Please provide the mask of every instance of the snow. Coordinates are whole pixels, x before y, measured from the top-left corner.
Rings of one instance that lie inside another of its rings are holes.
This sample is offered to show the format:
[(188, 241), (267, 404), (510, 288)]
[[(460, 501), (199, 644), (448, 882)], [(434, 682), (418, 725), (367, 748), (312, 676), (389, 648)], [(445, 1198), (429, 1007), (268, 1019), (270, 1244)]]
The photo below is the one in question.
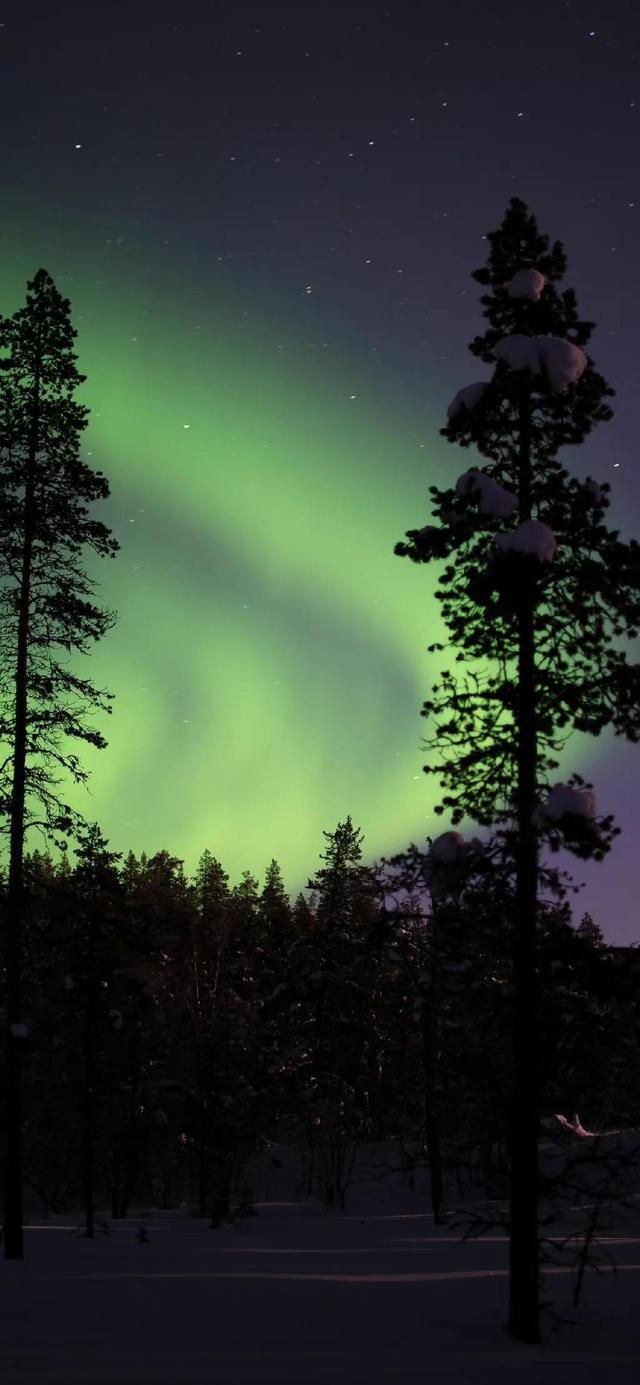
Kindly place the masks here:
[[(110, 1233), (91, 1241), (68, 1234), (80, 1217), (32, 1218), (25, 1232), (25, 1263), (0, 1260), (3, 1385), (159, 1384), (205, 1385), (392, 1385), (553, 1385), (631, 1385), (637, 1383), (640, 1334), (637, 1212), (612, 1251), (620, 1273), (587, 1274), (585, 1307), (578, 1312), (579, 1328), (547, 1336), (543, 1346), (524, 1346), (505, 1335), (508, 1243), (500, 1230), (461, 1244), (460, 1231), (433, 1225), (422, 1169), (412, 1190), (406, 1176), (383, 1176), (384, 1165), (369, 1163), (350, 1192), (345, 1213), (329, 1212), (317, 1200), (293, 1192), (291, 1176), (266, 1197), (260, 1183), (255, 1187), (257, 1215), (214, 1230), (183, 1208), (169, 1213), (146, 1207), (127, 1220), (110, 1223)], [(545, 1294), (568, 1316), (572, 1276), (562, 1271), (548, 1278)], [(570, 1230), (581, 1224), (576, 1213), (567, 1213)], [(388, 1149), (389, 1163), (397, 1168), (399, 1151)], [(148, 1239), (137, 1238), (142, 1225)]]
[(596, 1133), (586, 1130), (582, 1125), (577, 1114), (574, 1115), (570, 1121), (564, 1115), (556, 1114), (555, 1118), (565, 1130), (581, 1138), (597, 1138)]
[(64, 978), (64, 989), (68, 991), (74, 989), (74, 982), (72, 977), (67, 974)]
[(458, 889), (459, 869), (473, 844), (468, 844), (460, 833), (452, 830), (440, 835), (432, 841), (428, 854), (425, 873), (425, 877), (432, 900), (442, 900)]
[(497, 361), (505, 363), (510, 371), (519, 371), (528, 369), (536, 375), (540, 370), (540, 361), (536, 338), (520, 334), (510, 334), (501, 339), (494, 348), (493, 354)]
[(513, 493), (485, 473), (475, 469), (470, 469), (458, 478), (455, 489), (459, 495), (479, 496), (479, 506), (481, 513), (503, 519), (510, 518), (517, 506), (517, 498)]
[(497, 361), (505, 363), (510, 371), (530, 370), (534, 375), (543, 371), (553, 392), (563, 392), (580, 378), (588, 364), (587, 357), (578, 345), (562, 338), (551, 336), (528, 336), (520, 334), (510, 334), (501, 339), (494, 348), (493, 354)]
[(547, 525), (540, 521), (531, 519), (523, 522), (513, 530), (498, 535), (495, 542), (497, 547), (504, 552), (517, 552), (534, 556), (540, 563), (551, 563), (555, 555), (556, 547), (556, 541), (552, 530)]
[(29, 1037), (29, 1028), (27, 1024), (22, 1022), (15, 1022), (10, 1025), (10, 1030), (12, 1037), (16, 1038), (25, 1039)]
[(515, 273), (508, 286), (508, 294), (513, 299), (528, 299), (532, 301), (538, 301), (546, 284), (546, 277), (538, 270), (531, 268), (524, 268)]
[(580, 347), (573, 343), (558, 337), (549, 336), (537, 338), (540, 352), (540, 358), (552, 390), (556, 392), (563, 392), (580, 378), (588, 364), (587, 357)]
[(541, 805), (540, 813), (543, 818), (553, 821), (560, 821), (565, 815), (569, 814), (587, 819), (593, 819), (596, 814), (596, 799), (593, 790), (585, 788), (579, 789), (558, 781), (552, 788), (545, 802)]
[(467, 850), (464, 838), (459, 832), (449, 831), (440, 835), (432, 841), (429, 853), (430, 860), (438, 864), (454, 864), (458, 862)]
[(480, 402), (488, 386), (488, 382), (477, 382), (462, 388), (457, 392), (447, 409), (447, 415), (451, 420), (464, 410), (471, 410)]

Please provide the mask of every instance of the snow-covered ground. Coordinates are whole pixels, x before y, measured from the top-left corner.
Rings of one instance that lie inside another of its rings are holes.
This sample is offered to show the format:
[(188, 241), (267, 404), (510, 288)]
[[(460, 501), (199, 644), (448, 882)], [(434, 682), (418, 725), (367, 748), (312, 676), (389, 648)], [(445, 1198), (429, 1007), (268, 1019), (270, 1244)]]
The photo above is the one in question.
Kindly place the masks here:
[[(435, 1228), (419, 1192), (378, 1189), (357, 1196), (345, 1213), (329, 1213), (311, 1199), (262, 1203), (257, 1214), (216, 1231), (185, 1213), (148, 1212), (143, 1220), (150, 1240), (138, 1241), (139, 1218), (111, 1225), (111, 1234), (89, 1242), (70, 1234), (71, 1218), (37, 1221), (26, 1231), (26, 1261), (0, 1263), (0, 1380), (6, 1385), (58, 1382), (146, 1382), (295, 1385), (380, 1385), (389, 1381), (399, 1385), (559, 1385), (563, 1382), (640, 1382), (640, 1215), (613, 1248), (620, 1275), (589, 1276), (582, 1326), (552, 1337), (539, 1347), (526, 1347), (506, 1339), (503, 1328), (506, 1299), (506, 1241), (499, 1234), (462, 1245), (447, 1228)], [(568, 1303), (570, 1276), (560, 1274), (551, 1281), (557, 1303)]]

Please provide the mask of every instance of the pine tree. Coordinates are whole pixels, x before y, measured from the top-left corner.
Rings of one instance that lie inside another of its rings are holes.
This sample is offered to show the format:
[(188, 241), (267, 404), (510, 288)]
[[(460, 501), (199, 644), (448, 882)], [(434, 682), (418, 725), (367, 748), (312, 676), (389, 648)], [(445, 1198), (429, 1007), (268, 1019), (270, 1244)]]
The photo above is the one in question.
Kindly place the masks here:
[(594, 920), (592, 916), (589, 912), (585, 912), (580, 919), (577, 930), (578, 934), (585, 944), (593, 948), (600, 948), (604, 946), (604, 935), (602, 929)]
[(374, 1022), (375, 957), (370, 942), (378, 909), (378, 885), (372, 868), (362, 865), (362, 834), (349, 817), (332, 832), (323, 832), (327, 844), (320, 856), (324, 863), (309, 884), (318, 899), (311, 930), (296, 959), (299, 993), (304, 990), (305, 1002), (299, 1041), (306, 1058), (306, 1090), (303, 1098), (311, 1147), (315, 1147), (321, 1159), (324, 1190), (329, 1202), (343, 1206), (357, 1140), (363, 1136), (368, 1124), (368, 1091)]
[(113, 615), (94, 604), (94, 584), (84, 569), (84, 548), (99, 556), (112, 556), (118, 547), (106, 526), (90, 517), (89, 505), (109, 495), (106, 479), (80, 459), (79, 446), (88, 411), (73, 398), (84, 377), (77, 372), (69, 302), (62, 298), (49, 275), (41, 269), (28, 287), (25, 306), (0, 324), (0, 604), (5, 680), (0, 687), (1, 734), (8, 747), (2, 799), (9, 819), (9, 872), (6, 896), (6, 960), (7, 988), (5, 1247), (8, 1258), (22, 1258), (20, 1107), (21, 1081), (20, 1035), (25, 1029), (21, 975), (21, 932), (24, 909), (23, 862), (25, 832), (29, 824), (39, 820), (49, 832), (67, 834), (77, 817), (59, 795), (64, 780), (85, 781), (86, 775), (72, 741), (103, 747), (107, 743), (86, 715), (109, 710), (109, 697), (78, 673), (73, 656), (84, 654), (112, 625)]
[(591, 788), (578, 776), (550, 791), (549, 777), (572, 730), (598, 735), (606, 726), (636, 742), (640, 736), (640, 670), (620, 647), (621, 639), (634, 637), (640, 625), (640, 549), (604, 525), (610, 487), (572, 478), (556, 459), (561, 446), (581, 443), (597, 423), (611, 418), (610, 389), (585, 351), (594, 324), (580, 319), (574, 292), (557, 288), (566, 271), (566, 256), (561, 243), (550, 244), (524, 203), (513, 198), (500, 229), (489, 235), (490, 259), (473, 277), (487, 289), (481, 300), (489, 327), (471, 343), (472, 353), (495, 368), (491, 378), (460, 390), (451, 404), (444, 436), (465, 448), (473, 445), (489, 464), (466, 472), (450, 490), (431, 489), (439, 525), (410, 531), (395, 551), (419, 563), (456, 555), (445, 567), (436, 592), (460, 674), (444, 672), (422, 714), (435, 722), (436, 771), (446, 791), (438, 810), (450, 809), (454, 824), (465, 816), (504, 828), (515, 862), (515, 910), (513, 934), (514, 1010), (514, 1070), (511, 1141), (510, 1332), (525, 1341), (538, 1341), (537, 1149), (540, 1099), (537, 1044), (536, 937), (540, 842), (567, 847), (579, 856), (600, 858), (610, 846), (614, 829), (611, 817), (597, 817)]
[(95, 1175), (97, 1132), (97, 1099), (100, 1080), (101, 1040), (106, 1029), (113, 1027), (114, 1018), (121, 1022), (121, 1013), (110, 1006), (110, 990), (118, 949), (112, 932), (120, 890), (117, 868), (120, 855), (109, 850), (108, 844), (97, 824), (90, 824), (86, 829), (80, 828), (77, 835), (76, 866), (72, 878), (76, 921), (73, 958), (68, 962), (77, 979), (77, 990), (81, 1000), (79, 1047), (82, 1054), (82, 1101), (83, 1197), (85, 1216), (85, 1236), (93, 1239), (95, 1226)]

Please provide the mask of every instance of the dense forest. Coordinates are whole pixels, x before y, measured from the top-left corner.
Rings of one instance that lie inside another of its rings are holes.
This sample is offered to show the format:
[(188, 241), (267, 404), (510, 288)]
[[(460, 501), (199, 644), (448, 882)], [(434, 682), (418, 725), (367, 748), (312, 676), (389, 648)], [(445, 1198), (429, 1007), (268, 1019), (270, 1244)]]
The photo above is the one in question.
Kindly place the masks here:
[[(361, 1141), (384, 1140), (397, 1145), (397, 1167), (426, 1163), (429, 1115), (436, 1111), (445, 1178), (459, 1195), (475, 1176), (486, 1190), (500, 1191), (506, 1167), (511, 1009), (507, 910), (476, 875), (460, 881), (456, 896), (434, 901), (419, 879), (428, 877), (429, 854), (414, 849), (402, 862), (362, 865), (362, 834), (348, 819), (326, 835), (309, 891), (289, 900), (275, 860), (260, 883), (248, 870), (233, 888), (221, 863), (206, 850), (192, 879), (170, 853), (116, 856), (95, 825), (80, 833), (73, 860), (35, 852), (25, 858), (28, 902), (25, 924), (26, 987), (32, 1000), (25, 1072), (24, 1171), (34, 1205), (47, 1215), (82, 1207), (91, 1233), (97, 1208), (119, 1218), (138, 1205), (188, 1206), (217, 1224), (240, 1196), (252, 1197), (243, 1170), (254, 1151), (296, 1147), (308, 1171), (306, 1191), (343, 1206), (354, 1153)], [(572, 928), (566, 905), (548, 903), (540, 909), (543, 1112), (577, 1111), (592, 1129), (630, 1125), (640, 1118), (640, 1009), (634, 951), (605, 947), (600, 930), (588, 916)]]

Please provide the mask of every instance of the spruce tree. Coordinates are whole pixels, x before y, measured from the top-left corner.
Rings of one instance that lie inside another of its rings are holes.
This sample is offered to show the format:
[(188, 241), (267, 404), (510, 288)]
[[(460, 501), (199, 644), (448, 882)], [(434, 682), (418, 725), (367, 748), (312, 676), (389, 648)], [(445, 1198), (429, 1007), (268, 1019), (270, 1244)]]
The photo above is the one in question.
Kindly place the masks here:
[(299, 973), (298, 984), (305, 996), (301, 1046), (308, 1056), (306, 1103), (311, 1148), (319, 1156), (324, 1190), (329, 1201), (343, 1207), (357, 1141), (364, 1135), (368, 1124), (368, 1101), (372, 1031), (375, 1027), (375, 955), (370, 941), (379, 909), (377, 880), (373, 869), (361, 864), (363, 835), (349, 817), (331, 832), (324, 832), (326, 847), (320, 854), (324, 863), (307, 886), (315, 892), (317, 903), (311, 931), (296, 963), (306, 965), (306, 978)]
[(79, 673), (77, 656), (85, 653), (111, 626), (114, 616), (94, 603), (94, 583), (84, 569), (85, 548), (100, 556), (112, 556), (118, 548), (107, 527), (90, 516), (90, 504), (109, 495), (105, 476), (92, 470), (80, 457), (80, 439), (89, 411), (75, 400), (75, 391), (84, 379), (77, 370), (69, 302), (61, 296), (47, 271), (40, 270), (28, 286), (25, 306), (0, 323), (0, 603), (3, 676), (0, 691), (0, 725), (5, 749), (2, 799), (9, 826), (9, 867), (5, 903), (6, 949), (6, 1094), (5, 1247), (7, 1258), (22, 1258), (21, 1129), (21, 1045), (26, 1028), (21, 970), (21, 935), (24, 910), (23, 866), (25, 830), (36, 821), (55, 837), (68, 834), (78, 817), (64, 801), (64, 781), (87, 779), (73, 741), (104, 747), (106, 741), (89, 719), (92, 713), (109, 710), (109, 697)]
[(592, 916), (589, 912), (585, 912), (581, 918), (577, 930), (578, 934), (586, 945), (595, 949), (604, 947), (604, 935), (602, 929), (594, 920)]
[(118, 913), (121, 891), (117, 867), (121, 855), (109, 851), (108, 843), (96, 823), (78, 830), (76, 852), (77, 862), (71, 878), (70, 911), (75, 926), (70, 941), (74, 955), (67, 960), (75, 979), (75, 990), (79, 998), (77, 1047), (81, 1056), (82, 1071), (81, 1078), (83, 1199), (86, 1237), (92, 1239), (95, 1233), (95, 1197), (98, 1103), (103, 1064), (104, 1033), (122, 1020), (121, 1013), (112, 1005), (112, 984), (119, 951), (113, 925)]
[(465, 448), (474, 446), (486, 465), (466, 471), (450, 489), (431, 488), (437, 524), (411, 530), (395, 552), (418, 563), (448, 557), (436, 590), (458, 672), (444, 671), (422, 713), (436, 726), (428, 744), (437, 750), (432, 765), (446, 791), (436, 811), (449, 810), (454, 824), (466, 817), (501, 828), (514, 861), (515, 901), (513, 934), (514, 1060), (510, 1149), (511, 1203), (509, 1328), (523, 1341), (538, 1341), (537, 1149), (540, 1111), (537, 1029), (536, 932), (541, 843), (566, 847), (579, 856), (600, 858), (608, 850), (615, 829), (610, 817), (598, 817), (591, 788), (577, 775), (551, 789), (550, 778), (567, 739), (576, 730), (595, 736), (608, 727), (636, 742), (640, 735), (640, 666), (630, 663), (620, 642), (634, 637), (640, 625), (640, 548), (605, 526), (610, 487), (572, 478), (556, 458), (562, 446), (580, 444), (596, 424), (612, 417), (608, 399), (613, 393), (585, 350), (594, 325), (580, 318), (574, 291), (559, 288), (568, 264), (562, 243), (550, 244), (524, 203), (513, 198), (500, 228), (489, 235), (489, 261), (473, 275), (486, 291), (481, 300), (488, 328), (471, 343), (471, 352), (494, 369), (489, 378), (460, 390), (450, 405), (444, 437)]

